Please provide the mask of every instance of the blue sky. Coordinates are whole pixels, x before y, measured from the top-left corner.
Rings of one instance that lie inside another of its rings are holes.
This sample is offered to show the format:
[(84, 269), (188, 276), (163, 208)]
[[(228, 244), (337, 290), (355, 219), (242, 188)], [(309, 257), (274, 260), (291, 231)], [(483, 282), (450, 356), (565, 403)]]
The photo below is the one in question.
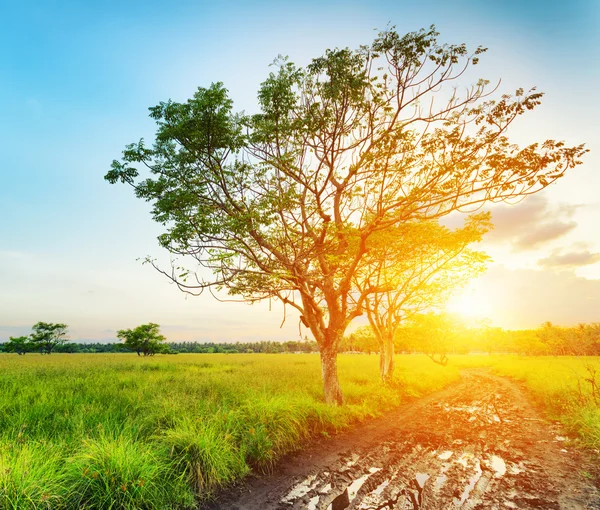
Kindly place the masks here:
[[(149, 255), (161, 256), (155, 238), (159, 231), (149, 218), (147, 205), (136, 200), (125, 187), (109, 186), (103, 179), (112, 159), (119, 157), (124, 145), (143, 136), (150, 140), (154, 129), (146, 108), (166, 99), (186, 100), (197, 87), (223, 80), (238, 108), (253, 111), (257, 87), (269, 72), (268, 65), (278, 54), (289, 55), (293, 61), (304, 64), (330, 46), (355, 46), (371, 41), (375, 30), (392, 22), (401, 33), (436, 24), (443, 41), (486, 45), (490, 50), (478, 71), (491, 79), (502, 78), (505, 90), (536, 85), (547, 94), (543, 106), (524, 122), (515, 135), (525, 140), (552, 137), (575, 143), (586, 142), (592, 151), (583, 166), (544, 194), (535, 208), (524, 207), (519, 223), (530, 221), (532, 230), (542, 222), (571, 222), (576, 225), (564, 235), (519, 252), (511, 240), (509, 219), (504, 228), (509, 232), (486, 245), (497, 264), (470, 292), (474, 295), (507, 295), (505, 302), (490, 301), (490, 313), (497, 324), (514, 327), (559, 316), (562, 323), (600, 319), (600, 264), (590, 262), (600, 250), (596, 231), (600, 219), (598, 163), (600, 150), (596, 123), (600, 110), (596, 94), (600, 68), (599, 3), (594, 1), (381, 1), (321, 2), (87, 1), (0, 1), (0, 93), (4, 101), (0, 121), (0, 339), (26, 331), (39, 320), (69, 323), (73, 339), (113, 339), (115, 330), (150, 321), (162, 323), (169, 339), (223, 340), (228, 339), (288, 339), (298, 337), (298, 324), (292, 319), (280, 330), (281, 309), (217, 303), (209, 295), (188, 300), (156, 273), (135, 259)], [(514, 320), (526, 304), (509, 297), (530, 278), (532, 282), (554, 282), (544, 292), (544, 305), (533, 319)], [(562, 255), (589, 252), (589, 263), (578, 265), (540, 265), (539, 260), (567, 260)], [(586, 300), (571, 313), (563, 307), (567, 291)]]

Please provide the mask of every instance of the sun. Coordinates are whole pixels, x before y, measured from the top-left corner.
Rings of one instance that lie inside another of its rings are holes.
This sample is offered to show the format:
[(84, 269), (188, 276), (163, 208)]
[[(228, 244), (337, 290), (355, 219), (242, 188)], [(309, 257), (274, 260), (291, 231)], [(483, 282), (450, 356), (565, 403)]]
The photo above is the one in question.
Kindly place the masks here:
[(446, 308), (448, 312), (455, 313), (468, 320), (474, 321), (480, 319), (489, 318), (491, 314), (491, 309), (486, 292), (481, 288), (471, 285), (451, 298), (447, 303)]

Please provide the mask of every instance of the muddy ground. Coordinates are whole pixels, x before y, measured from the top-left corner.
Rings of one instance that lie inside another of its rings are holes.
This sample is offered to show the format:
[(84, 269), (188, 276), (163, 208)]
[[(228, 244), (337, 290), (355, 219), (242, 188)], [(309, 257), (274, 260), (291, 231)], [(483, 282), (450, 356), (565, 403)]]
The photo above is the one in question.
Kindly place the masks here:
[(248, 478), (241, 486), (221, 494), (209, 508), (254, 510), (285, 509), (339, 510), (344, 509), (378, 510), (467, 508), (472, 509), (516, 508), (571, 509), (600, 508), (599, 458), (592, 452), (580, 450), (566, 437), (559, 424), (545, 421), (519, 384), (482, 370), (463, 371), (461, 381), (444, 390), (416, 401), (331, 439), (317, 441), (301, 452), (286, 457), (277, 466), (272, 475)]

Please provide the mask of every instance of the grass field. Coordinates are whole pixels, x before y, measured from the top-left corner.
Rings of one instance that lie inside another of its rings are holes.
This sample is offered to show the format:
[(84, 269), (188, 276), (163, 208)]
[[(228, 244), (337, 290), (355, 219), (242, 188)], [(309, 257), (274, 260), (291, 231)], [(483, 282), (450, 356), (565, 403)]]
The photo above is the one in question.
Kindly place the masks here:
[(402, 384), (394, 388), (383, 388), (378, 381), (378, 356), (340, 355), (339, 364), (340, 378), (347, 404), (340, 408), (326, 406), (323, 402), (318, 355), (178, 355), (145, 359), (126, 354), (80, 354), (43, 356), (30, 354), (25, 356), (0, 355), (0, 509), (80, 508), (93, 509), (128, 508), (135, 509), (186, 508), (194, 505), (195, 498), (209, 497), (217, 488), (239, 478), (252, 469), (268, 471), (279, 456), (300, 446), (314, 434), (329, 434), (349, 426), (352, 422), (380, 413), (400, 403), (407, 396), (418, 396), (438, 389), (459, 377), (457, 367), (439, 367), (424, 356), (398, 356), (398, 371)]
[(29, 354), (25, 356), (0, 355), (0, 509), (123, 508), (137, 509), (192, 508), (197, 498), (209, 497), (216, 489), (245, 475), (251, 470), (268, 471), (282, 454), (302, 446), (309, 437), (339, 431), (362, 419), (382, 413), (411, 396), (419, 396), (438, 389), (457, 379), (461, 368), (487, 366), (500, 374), (522, 380), (551, 417), (560, 420), (589, 446), (600, 448), (600, 412), (590, 381), (594, 368), (600, 373), (600, 358), (489, 356), (452, 356), (447, 367), (438, 366), (422, 355), (397, 356), (398, 386), (383, 388), (378, 381), (378, 356), (339, 355), (339, 372), (347, 404), (340, 408), (323, 404), (318, 355), (254, 354), (192, 354), (145, 359), (126, 354), (75, 354), (44, 356)]

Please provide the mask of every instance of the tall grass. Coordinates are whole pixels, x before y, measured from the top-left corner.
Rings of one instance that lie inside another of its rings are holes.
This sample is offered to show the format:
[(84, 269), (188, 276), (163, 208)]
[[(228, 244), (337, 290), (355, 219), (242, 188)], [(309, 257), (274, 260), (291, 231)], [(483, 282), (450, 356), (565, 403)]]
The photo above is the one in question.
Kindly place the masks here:
[(384, 387), (379, 382), (377, 356), (340, 355), (339, 373), (346, 400), (344, 407), (328, 407), (323, 401), (318, 355), (201, 355), (195, 354), (145, 359), (125, 354), (86, 354), (41, 356), (0, 355), (0, 509), (81, 508), (94, 509), (123, 508), (132, 509), (193, 508), (195, 498), (210, 497), (216, 489), (237, 480), (252, 469), (269, 472), (280, 455), (302, 446), (311, 436), (339, 431), (362, 419), (379, 414), (400, 403), (406, 396), (423, 394), (438, 389), (459, 377), (457, 368), (435, 366), (424, 356), (399, 356), (397, 362), (400, 385)]

